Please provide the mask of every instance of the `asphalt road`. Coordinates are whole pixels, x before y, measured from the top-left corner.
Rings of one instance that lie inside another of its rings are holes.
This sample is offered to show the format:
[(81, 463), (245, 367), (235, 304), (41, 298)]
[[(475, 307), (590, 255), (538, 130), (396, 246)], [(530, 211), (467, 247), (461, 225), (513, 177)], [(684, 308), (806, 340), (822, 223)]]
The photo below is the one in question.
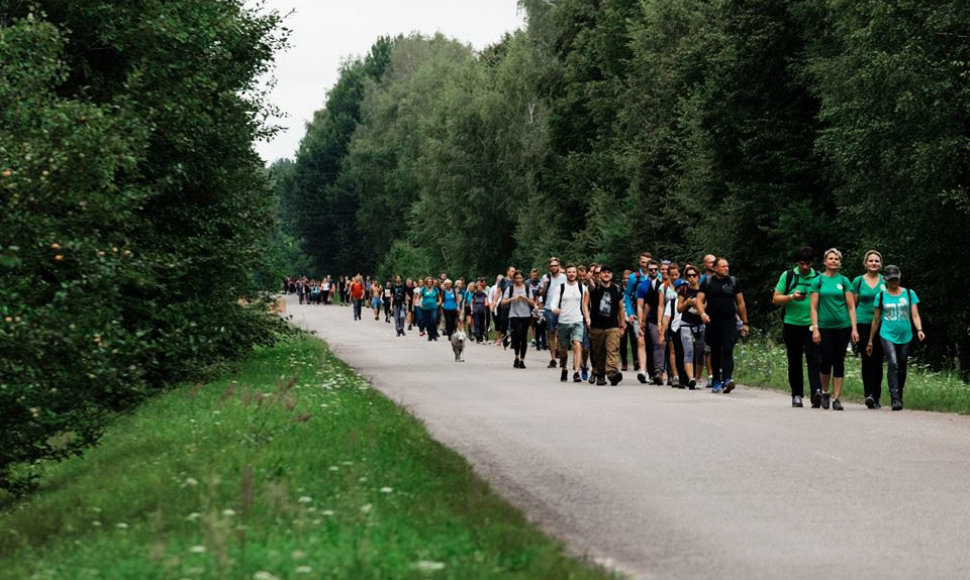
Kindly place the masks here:
[(788, 394), (742, 387), (727, 395), (640, 385), (631, 371), (617, 388), (559, 382), (559, 371), (546, 368), (548, 353), (529, 350), (524, 371), (512, 368), (513, 353), (491, 345), (468, 345), (465, 364), (454, 363), (449, 342), (428, 343), (414, 332), (397, 339), (392, 325), (367, 317), (354, 323), (350, 307), (300, 305), (289, 304), (294, 323), (316, 331), (336, 353), (382, 391), (424, 421), (435, 438), (465, 456), (491, 485), (551, 534), (564, 540), (572, 550), (637, 578), (901, 578), (970, 578), (970, 417), (911, 411), (870, 410), (852, 403), (842, 412), (791, 408)]

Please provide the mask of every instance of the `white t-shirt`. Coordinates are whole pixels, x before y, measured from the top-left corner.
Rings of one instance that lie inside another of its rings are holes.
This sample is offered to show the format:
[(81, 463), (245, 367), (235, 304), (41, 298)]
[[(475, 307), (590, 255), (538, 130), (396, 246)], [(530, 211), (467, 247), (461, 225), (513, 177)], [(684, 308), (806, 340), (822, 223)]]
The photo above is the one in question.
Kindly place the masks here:
[(567, 281), (567, 276), (561, 272), (558, 276), (553, 277), (548, 273), (543, 276), (543, 283), (548, 282), (544, 305), (545, 309), (552, 311), (557, 307), (558, 301), (558, 293), (560, 285), (561, 285)]
[(579, 283), (570, 284), (567, 282), (564, 286), (561, 305), (560, 307), (558, 298), (559, 288), (556, 288), (556, 303), (552, 305), (554, 310), (557, 306), (561, 309), (558, 319), (560, 324), (571, 324), (583, 321), (581, 304), (583, 291), (580, 287)]
[(664, 315), (665, 317), (669, 316), (670, 320), (669, 325), (672, 331), (678, 331), (681, 325), (681, 321), (682, 313), (679, 312), (676, 306), (677, 305), (678, 295), (671, 283), (664, 291), (665, 306)]

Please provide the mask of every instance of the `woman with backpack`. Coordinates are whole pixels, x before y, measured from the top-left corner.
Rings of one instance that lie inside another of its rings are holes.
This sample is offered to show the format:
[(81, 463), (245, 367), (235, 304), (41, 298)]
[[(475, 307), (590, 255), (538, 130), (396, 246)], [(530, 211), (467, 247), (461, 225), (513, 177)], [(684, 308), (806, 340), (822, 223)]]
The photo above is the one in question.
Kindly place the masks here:
[(853, 293), (857, 302), (856, 312), (857, 324), (860, 337), (859, 345), (873, 343), (873, 349), (870, 355), (865, 348), (860, 349), (861, 371), (866, 406), (871, 409), (880, 409), (881, 385), (883, 378), (883, 352), (880, 340), (869, 341), (873, 319), (875, 297), (887, 288), (880, 272), (882, 268), (882, 256), (877, 250), (868, 250), (864, 256), (863, 263), (865, 274), (856, 277), (852, 283)]
[(925, 339), (918, 307), (919, 299), (915, 292), (900, 285), (901, 272), (898, 267), (890, 265), (885, 268), (884, 278), (886, 289), (877, 294), (874, 300), (874, 309), (870, 335), (866, 347), (866, 352), (871, 355), (874, 350), (874, 338), (879, 337), (887, 363), (887, 378), (892, 404), (892, 411), (899, 411), (903, 409), (903, 394), (907, 372), (908, 353), (915, 329), (917, 338), (921, 342)]
[(511, 345), (515, 355), (514, 368), (525, 369), (524, 359), (527, 351), (529, 323), (531, 319), (532, 312), (536, 305), (529, 286), (524, 283), (523, 273), (519, 270), (515, 270), (513, 274), (513, 281), (502, 294), (501, 306), (508, 306), (509, 323), (511, 330)]
[[(814, 279), (810, 287), (811, 296), (810, 309), (812, 336), (813, 342), (821, 347), (820, 377), (822, 390), (820, 404), (823, 409), (829, 409), (830, 396), (834, 396), (831, 409), (839, 411), (844, 410), (840, 400), (844, 377), (844, 364), (846, 349), (850, 339), (856, 344), (859, 339), (856, 317), (855, 300), (849, 279), (841, 274), (842, 252), (832, 247), (824, 253), (823, 259), (825, 271)], [(813, 408), (818, 397), (813, 392), (812, 398)], [(830, 395), (829, 389), (831, 385), (832, 391)]]

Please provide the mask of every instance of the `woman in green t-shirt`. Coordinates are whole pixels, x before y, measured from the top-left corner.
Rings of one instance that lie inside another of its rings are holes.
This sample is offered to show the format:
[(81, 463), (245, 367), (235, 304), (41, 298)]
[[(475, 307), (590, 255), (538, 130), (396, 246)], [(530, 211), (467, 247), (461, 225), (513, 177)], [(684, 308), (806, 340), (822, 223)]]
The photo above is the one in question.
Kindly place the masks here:
[[(869, 342), (873, 311), (873, 303), (876, 296), (886, 288), (880, 272), (882, 265), (882, 256), (877, 250), (868, 250), (862, 262), (866, 273), (857, 277), (851, 283), (856, 302), (856, 316), (860, 340), (859, 344), (865, 344)], [(862, 378), (866, 406), (871, 409), (880, 409), (881, 386), (883, 375), (883, 354), (880, 341), (875, 341), (873, 351), (871, 355), (864, 351), (860, 353)]]
[(874, 337), (879, 337), (887, 362), (887, 380), (892, 401), (892, 411), (902, 410), (903, 406), (902, 400), (907, 371), (907, 363), (909, 348), (913, 338), (913, 328), (915, 327), (918, 340), (922, 342), (925, 338), (917, 306), (919, 300), (915, 292), (900, 286), (901, 273), (898, 267), (890, 265), (885, 268), (884, 278), (887, 288), (876, 296), (870, 336), (866, 348), (867, 353), (872, 353), (874, 349)]
[(834, 397), (832, 404), (833, 410), (843, 410), (840, 399), (844, 375), (844, 361), (849, 338), (856, 344), (859, 338), (857, 329), (854, 294), (852, 294), (850, 281), (841, 273), (842, 253), (833, 247), (824, 253), (823, 259), (825, 271), (813, 280), (810, 288), (811, 296), (811, 324), (813, 341), (821, 346), (821, 358), (820, 377), (822, 386), (821, 407), (827, 409), (829, 405), (829, 394), (830, 378)]

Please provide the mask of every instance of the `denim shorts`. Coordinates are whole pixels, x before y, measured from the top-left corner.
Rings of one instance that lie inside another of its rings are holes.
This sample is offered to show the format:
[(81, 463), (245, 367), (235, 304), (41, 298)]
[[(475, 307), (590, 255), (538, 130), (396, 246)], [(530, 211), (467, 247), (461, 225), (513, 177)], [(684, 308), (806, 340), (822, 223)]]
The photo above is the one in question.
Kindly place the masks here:
[(557, 332), (558, 324), (558, 316), (548, 309), (544, 309), (543, 311), (547, 324), (547, 328), (548, 332)]

